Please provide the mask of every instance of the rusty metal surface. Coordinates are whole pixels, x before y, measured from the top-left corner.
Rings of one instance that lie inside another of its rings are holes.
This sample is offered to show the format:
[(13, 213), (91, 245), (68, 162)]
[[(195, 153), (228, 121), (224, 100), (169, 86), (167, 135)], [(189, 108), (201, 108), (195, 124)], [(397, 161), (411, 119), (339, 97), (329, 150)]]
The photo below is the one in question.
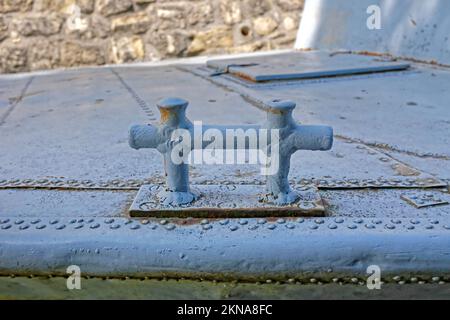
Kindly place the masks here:
[(320, 194), (315, 186), (292, 187), (299, 196), (296, 202), (292, 204), (280, 207), (272, 203), (268, 203), (262, 186), (246, 185), (197, 185), (192, 191), (199, 197), (193, 203), (180, 206), (162, 205), (158, 196), (158, 192), (164, 188), (158, 185), (143, 185), (140, 189), (129, 210), (130, 217), (208, 217), (213, 218), (226, 217), (230, 218), (267, 217), (308, 216), (325, 216), (325, 209)]

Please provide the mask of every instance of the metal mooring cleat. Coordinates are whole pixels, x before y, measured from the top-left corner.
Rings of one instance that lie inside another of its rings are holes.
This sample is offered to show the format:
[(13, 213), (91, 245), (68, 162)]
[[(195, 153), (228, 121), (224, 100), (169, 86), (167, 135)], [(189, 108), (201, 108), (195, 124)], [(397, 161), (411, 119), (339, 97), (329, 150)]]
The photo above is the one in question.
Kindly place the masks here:
[[(257, 149), (264, 152), (270, 160), (270, 168), (266, 168), (267, 182), (267, 194), (263, 200), (278, 205), (287, 205), (296, 202), (299, 197), (298, 193), (290, 188), (288, 180), (291, 155), (298, 150), (330, 150), (333, 142), (333, 129), (328, 126), (302, 125), (296, 123), (292, 116), (292, 112), (295, 107), (295, 103), (290, 101), (273, 100), (266, 103), (263, 108), (267, 114), (267, 121), (261, 125), (253, 125), (203, 126), (202, 131), (214, 131), (214, 141), (228, 151), (237, 149), (252, 150)], [(178, 98), (166, 98), (157, 103), (161, 114), (161, 122), (159, 126), (145, 125), (134, 125), (130, 128), (129, 137), (129, 144), (133, 149), (148, 148), (154, 148), (163, 154), (167, 186), (159, 194), (159, 198), (162, 205), (178, 206), (188, 204), (194, 201), (198, 196), (191, 191), (189, 184), (189, 169), (187, 161), (175, 161), (173, 157), (174, 152), (179, 152), (181, 157), (186, 160), (190, 150), (204, 150), (212, 141), (203, 141), (195, 130), (194, 126), (186, 117), (187, 100)], [(248, 139), (250, 130), (256, 134), (254, 143)], [(188, 148), (180, 148), (181, 143)], [(241, 133), (245, 138), (237, 136)], [(183, 131), (187, 134), (179, 134)], [(230, 131), (235, 133), (230, 135)]]

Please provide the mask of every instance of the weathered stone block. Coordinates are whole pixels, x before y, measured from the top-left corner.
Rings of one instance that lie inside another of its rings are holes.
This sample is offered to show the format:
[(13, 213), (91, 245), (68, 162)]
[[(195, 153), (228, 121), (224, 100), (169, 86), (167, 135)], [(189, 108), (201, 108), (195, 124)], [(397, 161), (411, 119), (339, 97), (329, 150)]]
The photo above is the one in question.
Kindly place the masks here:
[(33, 0), (0, 0), (0, 13), (16, 12), (17, 11), (24, 12), (32, 10)]
[(41, 39), (33, 42), (29, 47), (28, 51), (29, 70), (38, 70), (49, 69), (53, 68), (59, 64), (60, 54), (59, 48), (59, 44), (55, 41), (50, 41)]
[(64, 13), (68, 13), (68, 12), (72, 6), (76, 6), (79, 10), (80, 13), (88, 14), (93, 12), (95, 7), (95, 0), (56, 0), (58, 1), (52, 0), (35, 0), (36, 5), (35, 6), (35, 10), (42, 11), (50, 11), (54, 12), (56, 11)]
[(7, 73), (12, 73), (26, 71), (27, 69), (27, 49), (23, 47), (7, 47), (0, 48), (0, 68), (2, 72)]
[(104, 15), (107, 16), (120, 13), (125, 12), (131, 9), (133, 4), (131, 0), (97, 0), (97, 7), (99, 12)]
[(185, 5), (175, 4), (159, 4), (155, 6), (152, 6), (148, 14), (152, 17), (156, 17), (156, 20), (152, 27), (158, 30), (166, 30), (183, 29), (187, 27), (187, 13), (189, 9)]
[(194, 5), (190, 7), (186, 16), (187, 22), (190, 26), (204, 26), (210, 23), (214, 23), (214, 10), (212, 4), (209, 2), (203, 2)]
[(293, 10), (299, 13), (300, 15), (300, 9), (303, 8), (304, 2), (304, 0), (276, 0), (277, 5), (282, 9), (286, 11), (293, 11)]
[(105, 63), (105, 59), (103, 54), (104, 50), (100, 45), (83, 45), (79, 43), (72, 41), (64, 42), (61, 48), (61, 55), (60, 64), (63, 66), (92, 65), (100, 65)]
[(214, 49), (222, 48), (228, 48), (232, 46), (233, 42), (233, 37), (232, 32), (230, 28), (225, 26), (217, 26), (205, 31), (195, 34), (194, 38), (192, 42), (189, 46), (187, 52), (188, 55), (193, 55), (198, 54), (205, 51), (214, 51)]
[(254, 17), (259, 16), (261, 16), (269, 12), (272, 8), (271, 2), (268, 0), (246, 0), (245, 2), (246, 12), (246, 16)]
[(145, 52), (144, 45), (142, 39), (138, 36), (134, 36), (130, 37), (122, 37), (118, 39), (111, 39), (111, 58), (113, 62), (118, 63), (130, 62), (131, 61), (140, 60), (144, 58)]
[(39, 16), (32, 16), (25, 18), (19, 18), (13, 19), (12, 23), (12, 29), (18, 33), (23, 36), (33, 36), (38, 35), (47, 36), (58, 33), (60, 31), (63, 19), (61, 17), (54, 15), (41, 15)]
[(233, 24), (241, 22), (242, 18), (242, 11), (241, 6), (242, 2), (240, 1), (221, 0), (220, 5), (220, 9), (223, 20), (226, 24)]
[(1, 16), (0, 17), (0, 41), (4, 40), (8, 35), (8, 26), (5, 18)]
[(149, 27), (151, 20), (146, 12), (140, 12), (122, 16), (113, 19), (111, 23), (111, 27), (112, 31), (118, 31), (136, 33), (142, 33), (147, 31)]
[(278, 26), (278, 24), (272, 17), (268, 16), (262, 16), (264, 17), (259, 17), (253, 20), (253, 27), (255, 31), (258, 35), (263, 36), (267, 35), (274, 31)]
[(156, 2), (156, 0), (135, 0), (135, 3), (138, 4), (146, 4)]
[(185, 56), (189, 45), (192, 41), (193, 37), (190, 33), (181, 30), (176, 32), (166, 33), (167, 32), (152, 34), (147, 41), (148, 43), (158, 51), (158, 57), (179, 56)]

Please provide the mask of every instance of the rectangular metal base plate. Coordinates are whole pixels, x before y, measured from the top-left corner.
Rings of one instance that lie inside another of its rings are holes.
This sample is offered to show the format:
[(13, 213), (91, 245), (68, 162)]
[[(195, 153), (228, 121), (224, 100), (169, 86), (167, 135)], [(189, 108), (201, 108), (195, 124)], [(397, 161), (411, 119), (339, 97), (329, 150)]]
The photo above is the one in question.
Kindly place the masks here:
[(279, 206), (261, 201), (264, 190), (264, 186), (256, 185), (197, 185), (192, 188), (193, 192), (200, 196), (191, 204), (178, 207), (161, 205), (158, 197), (158, 193), (162, 187), (158, 185), (142, 185), (129, 210), (130, 217), (200, 217), (219, 218), (226, 217), (230, 218), (245, 217), (305, 216), (312, 217), (326, 215), (322, 199), (315, 186), (305, 186), (294, 188), (299, 194), (300, 198), (293, 205)]
[(441, 205), (445, 205), (449, 204), (449, 202), (441, 198), (445, 195), (443, 193), (441, 197), (439, 194), (429, 192), (425, 192), (417, 193), (418, 192), (414, 193), (402, 194), (401, 197), (402, 199), (415, 207), (420, 209), (425, 207)]

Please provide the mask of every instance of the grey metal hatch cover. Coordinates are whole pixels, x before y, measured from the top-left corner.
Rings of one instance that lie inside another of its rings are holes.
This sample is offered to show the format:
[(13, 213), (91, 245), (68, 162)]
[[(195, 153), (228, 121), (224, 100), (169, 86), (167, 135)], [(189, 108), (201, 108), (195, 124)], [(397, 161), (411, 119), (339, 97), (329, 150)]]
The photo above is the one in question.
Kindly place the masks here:
[(284, 80), (307, 79), (324, 77), (345, 76), (378, 72), (398, 71), (407, 69), (410, 65), (409, 63), (393, 61), (378, 55), (350, 55), (345, 52), (311, 51), (295, 51), (293, 52), (281, 53), (275, 56), (262, 56), (246, 58), (230, 59), (217, 59), (207, 61), (207, 66), (216, 70), (215, 74), (228, 73), (257, 82)]

